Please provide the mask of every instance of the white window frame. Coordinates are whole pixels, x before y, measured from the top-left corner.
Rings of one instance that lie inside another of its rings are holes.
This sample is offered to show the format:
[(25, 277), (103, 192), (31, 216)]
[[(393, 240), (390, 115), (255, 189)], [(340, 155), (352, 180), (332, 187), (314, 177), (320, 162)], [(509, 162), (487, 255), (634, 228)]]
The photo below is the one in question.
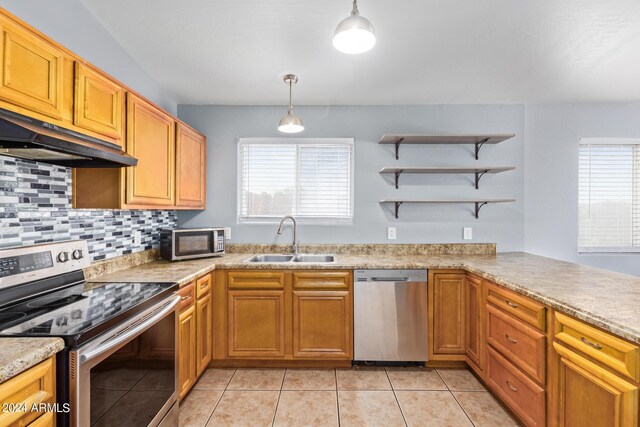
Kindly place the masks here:
[[(594, 247), (590, 246), (580, 246), (579, 242), (580, 234), (580, 230), (579, 205), (578, 207), (577, 227), (578, 249), (578, 254), (582, 254), (586, 255), (591, 254), (640, 254), (640, 246), (598, 246)], [(640, 145), (640, 138), (583, 138), (579, 138), (578, 153), (581, 145)], [(579, 177), (578, 180), (578, 198), (577, 203), (579, 204), (579, 194), (580, 190)]]
[(351, 147), (350, 177), (350, 208), (351, 216), (348, 218), (342, 218), (320, 217), (315, 218), (303, 217), (295, 217), (298, 223), (318, 225), (353, 225), (355, 214), (354, 210), (355, 206), (355, 142), (354, 138), (291, 138), (287, 137), (277, 138), (246, 138), (242, 137), (237, 139), (237, 170), (236, 174), (237, 190), (236, 224), (278, 224), (283, 217), (241, 217), (242, 191), (242, 174), (241, 155), (242, 145), (249, 144), (286, 144), (313, 145), (324, 144), (347, 145)]

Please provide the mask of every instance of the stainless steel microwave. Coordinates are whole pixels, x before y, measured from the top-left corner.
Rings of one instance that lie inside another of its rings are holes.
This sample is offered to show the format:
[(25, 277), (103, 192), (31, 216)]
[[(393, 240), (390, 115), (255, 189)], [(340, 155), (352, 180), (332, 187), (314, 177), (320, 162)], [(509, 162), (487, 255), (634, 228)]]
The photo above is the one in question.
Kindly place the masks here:
[(191, 229), (186, 228), (182, 229), (161, 229), (160, 236), (160, 253), (163, 258), (172, 261), (200, 258), (219, 256), (225, 254), (224, 228), (211, 228)]

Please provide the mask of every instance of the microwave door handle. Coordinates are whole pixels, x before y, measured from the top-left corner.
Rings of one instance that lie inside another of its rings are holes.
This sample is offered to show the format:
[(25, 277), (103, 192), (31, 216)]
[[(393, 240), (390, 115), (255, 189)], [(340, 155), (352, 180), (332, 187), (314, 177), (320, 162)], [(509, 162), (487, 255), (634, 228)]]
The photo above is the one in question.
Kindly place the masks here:
[(89, 351), (81, 355), (80, 359), (80, 363), (83, 364), (100, 355), (116, 347), (142, 332), (164, 317), (170, 312), (174, 310), (181, 298), (180, 296), (176, 296), (169, 304), (160, 311), (140, 324), (113, 339), (106, 342), (96, 348)]

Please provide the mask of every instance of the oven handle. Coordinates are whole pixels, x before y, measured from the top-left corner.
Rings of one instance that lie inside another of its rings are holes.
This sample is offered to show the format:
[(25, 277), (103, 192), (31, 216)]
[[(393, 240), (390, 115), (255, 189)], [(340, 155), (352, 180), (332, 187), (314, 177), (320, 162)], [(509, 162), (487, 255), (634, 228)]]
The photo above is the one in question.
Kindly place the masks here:
[(83, 364), (100, 355), (129, 340), (145, 330), (164, 317), (170, 312), (173, 311), (180, 301), (180, 296), (177, 296), (172, 299), (170, 303), (160, 311), (148, 319), (114, 339), (108, 341), (94, 349), (80, 356), (80, 363)]

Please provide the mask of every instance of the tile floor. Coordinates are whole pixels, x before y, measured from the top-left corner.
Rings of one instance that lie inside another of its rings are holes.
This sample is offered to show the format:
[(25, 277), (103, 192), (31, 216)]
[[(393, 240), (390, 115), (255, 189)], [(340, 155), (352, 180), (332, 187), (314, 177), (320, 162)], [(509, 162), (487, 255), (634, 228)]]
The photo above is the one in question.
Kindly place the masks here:
[(418, 368), (358, 368), (321, 370), (303, 369), (208, 369), (180, 406), (180, 427), (227, 426), (379, 426), (490, 427), (518, 425), (475, 378), (468, 370), (453, 370)]

